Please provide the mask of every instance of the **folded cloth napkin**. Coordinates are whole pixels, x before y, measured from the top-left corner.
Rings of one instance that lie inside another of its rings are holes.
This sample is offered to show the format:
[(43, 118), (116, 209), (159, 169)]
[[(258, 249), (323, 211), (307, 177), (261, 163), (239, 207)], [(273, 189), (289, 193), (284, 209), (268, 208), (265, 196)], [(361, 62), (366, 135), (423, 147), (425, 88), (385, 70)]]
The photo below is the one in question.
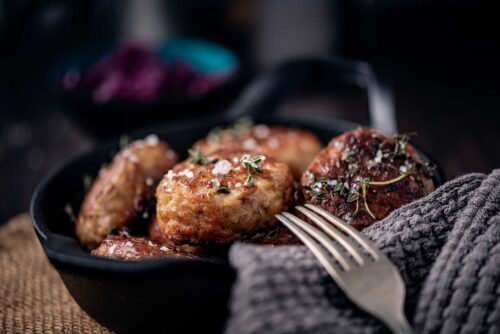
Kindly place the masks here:
[[(405, 311), (417, 333), (500, 333), (500, 170), (495, 170), (490, 175), (470, 174), (446, 183), (428, 196), (395, 211), (385, 219), (364, 230), (363, 235), (375, 242), (399, 269), (407, 288)], [(238, 275), (233, 290), (229, 306), (231, 314), (226, 325), (225, 333), (381, 333), (389, 331), (382, 323), (360, 310), (348, 300), (305, 246), (262, 247), (236, 243), (230, 251), (230, 260)]]

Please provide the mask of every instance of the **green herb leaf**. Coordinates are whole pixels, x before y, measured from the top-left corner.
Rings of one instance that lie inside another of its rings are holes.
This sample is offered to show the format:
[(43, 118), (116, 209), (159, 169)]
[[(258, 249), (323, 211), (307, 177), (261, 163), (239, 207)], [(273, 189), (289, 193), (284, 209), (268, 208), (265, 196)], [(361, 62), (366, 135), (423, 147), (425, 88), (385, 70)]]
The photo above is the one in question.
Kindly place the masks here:
[(263, 156), (256, 156), (251, 158), (248, 156), (243, 156), (243, 159), (242, 157), (241, 161), (244, 167), (246, 167), (257, 173), (262, 173), (262, 171), (258, 165), (264, 158)]
[(264, 156), (257, 156), (250, 158), (250, 157), (246, 155), (242, 157), (241, 162), (243, 166), (247, 168), (248, 172), (248, 176), (244, 184), (244, 185), (249, 186), (254, 186), (252, 173), (262, 173), (262, 169), (257, 165), (264, 160)]
[(315, 194), (314, 194), (312, 198), (312, 200), (325, 200), (326, 198), (326, 197), (325, 193), (321, 193), (323, 192)]
[(360, 167), (356, 164), (351, 164), (348, 173), (348, 177), (354, 177), (360, 171)]
[(241, 241), (253, 241), (260, 240), (264, 239), (271, 240), (275, 239), (279, 234), (281, 226), (279, 225), (275, 225), (274, 227), (269, 230), (265, 231), (256, 232), (255, 234), (251, 235), (246, 235), (242, 236)]
[(355, 192), (350, 192), (348, 195), (347, 199), (347, 203), (351, 203), (358, 200), (359, 196), (359, 193)]
[(343, 186), (340, 192), (340, 195), (343, 196), (344, 196), (350, 193), (349, 189), (347, 187)]
[(208, 164), (217, 162), (218, 159), (217, 158), (209, 157), (205, 156), (198, 151), (195, 151), (190, 149), (188, 152), (191, 158), (191, 162), (194, 164), (203, 165), (208, 165)]
[(220, 138), (219, 136), (222, 129), (220, 127), (216, 127), (212, 129), (211, 129), (209, 133), (207, 135), (207, 140), (213, 142), (218, 142)]
[(244, 183), (245, 186), (254, 186), (253, 179), (253, 177), (249, 169), (248, 174), (248, 176), (245, 182)]
[(344, 187), (343, 182), (337, 182), (334, 187), (333, 192), (340, 192), (342, 191)]
[(354, 163), (356, 160), (355, 156), (355, 152), (351, 151), (345, 151), (342, 153), (341, 160), (346, 162), (349, 163)]

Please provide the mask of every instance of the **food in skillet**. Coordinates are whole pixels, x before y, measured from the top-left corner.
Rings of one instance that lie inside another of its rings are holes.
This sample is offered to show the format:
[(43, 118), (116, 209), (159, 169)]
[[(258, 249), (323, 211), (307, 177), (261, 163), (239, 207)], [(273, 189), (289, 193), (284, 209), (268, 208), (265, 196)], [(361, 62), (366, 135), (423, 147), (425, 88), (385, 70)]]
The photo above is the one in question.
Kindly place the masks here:
[(312, 162), (302, 177), (302, 187), (305, 200), (321, 207), (349, 223), (359, 230), (369, 226), (375, 222), (384, 218), (394, 210), (428, 194), (434, 190), (430, 168), (423, 164), (415, 149), (408, 143), (409, 135), (400, 135), (389, 137), (374, 129), (360, 128), (343, 134), (333, 139)]
[(214, 130), (204, 139), (200, 140), (194, 144), (193, 150), (198, 151), (205, 155), (210, 155), (219, 150), (229, 150), (250, 151), (264, 154), (280, 162), (283, 162), (289, 165), (295, 178), (299, 179), (313, 158), (318, 154), (322, 147), (321, 143), (317, 137), (312, 133), (307, 131), (279, 126), (269, 126), (261, 124), (255, 126), (250, 122), (240, 121), (233, 126), (226, 129)]
[(167, 144), (161, 141), (155, 136), (150, 136), (142, 140), (135, 141), (118, 153), (111, 164), (100, 172), (96, 180), (85, 197), (76, 221), (76, 234), (81, 244), (91, 249), (96, 247), (113, 230), (128, 226), (145, 210), (153, 198), (156, 185), (159, 180), (177, 161), (177, 155)]
[[(287, 164), (278, 162), (260, 151), (255, 152), (239, 150), (241, 144), (223, 140), (229, 150), (217, 150), (208, 139), (200, 141), (193, 147), (214, 149), (209, 155), (190, 149), (190, 159), (173, 166), (177, 155), (155, 137), (133, 143), (117, 154), (112, 164), (102, 171), (84, 201), (77, 223), (77, 234), (83, 245), (93, 250), (91, 255), (123, 260), (138, 260), (165, 257), (203, 258), (215, 249), (237, 240), (260, 245), (285, 245), (301, 243), (292, 233), (274, 219), (274, 215), (306, 201), (321, 206), (359, 229), (366, 227), (383, 218), (395, 209), (427, 194), (434, 189), (429, 167), (424, 165), (413, 147), (408, 144), (409, 137), (405, 135), (389, 137), (373, 129), (360, 128), (333, 139), (327, 147), (317, 154), (302, 177), (301, 184), (294, 187), (292, 172)], [(239, 125), (230, 130), (273, 132), (274, 128), (243, 127)], [(117, 236), (109, 233), (126, 228), (132, 236), (122, 232)], [(290, 140), (283, 148), (293, 152), (294, 148)]]
[(277, 221), (274, 215), (288, 209), (292, 201), (293, 189), (293, 176), (288, 166), (264, 155), (238, 151), (217, 151), (207, 157), (196, 151), (191, 151), (191, 158), (175, 166), (163, 179), (157, 187), (157, 216), (160, 229), (174, 244), (184, 244), (229, 243), (237, 240), (248, 234), (268, 229), (277, 225)]

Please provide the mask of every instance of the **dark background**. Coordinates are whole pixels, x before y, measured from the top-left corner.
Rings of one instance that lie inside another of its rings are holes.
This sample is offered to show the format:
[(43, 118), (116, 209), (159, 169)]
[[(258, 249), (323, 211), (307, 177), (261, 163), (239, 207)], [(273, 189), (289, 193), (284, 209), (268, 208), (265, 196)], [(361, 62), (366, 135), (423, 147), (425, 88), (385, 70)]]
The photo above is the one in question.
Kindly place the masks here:
[[(326, 1), (318, 0), (160, 1), (146, 0), (142, 3), (154, 3), (163, 20), (162, 33), (166, 36), (195, 36), (213, 40), (232, 49), (240, 56), (246, 73), (251, 78), (290, 58), (312, 55), (325, 55), (366, 60), (389, 75), (393, 82), (399, 132), (417, 131), (420, 135), (414, 140), (437, 160), (450, 178), (469, 172), (487, 172), (500, 165), (500, 99), (498, 78), (500, 53), (499, 24), (492, 4), (485, 1), (420, 1), (398, 0), (371, 1), (351, 0)], [(0, 1), (0, 222), (28, 208), (29, 199), (35, 186), (46, 173), (68, 157), (99, 143), (99, 139), (85, 131), (77, 121), (67, 116), (65, 104), (55, 97), (47, 80), (55, 63), (70, 52), (108, 41), (127, 38), (131, 32), (124, 28), (124, 18), (139, 1), (44, 1), (34, 0)], [(282, 113), (317, 113), (325, 116), (345, 118), (362, 123), (366, 122), (366, 98), (358, 94), (318, 90), (294, 96), (282, 106)], [(135, 18), (135, 26), (148, 23), (147, 13)], [(220, 112), (237, 95), (233, 94), (219, 108)], [(175, 119), (183, 118), (172, 111)]]

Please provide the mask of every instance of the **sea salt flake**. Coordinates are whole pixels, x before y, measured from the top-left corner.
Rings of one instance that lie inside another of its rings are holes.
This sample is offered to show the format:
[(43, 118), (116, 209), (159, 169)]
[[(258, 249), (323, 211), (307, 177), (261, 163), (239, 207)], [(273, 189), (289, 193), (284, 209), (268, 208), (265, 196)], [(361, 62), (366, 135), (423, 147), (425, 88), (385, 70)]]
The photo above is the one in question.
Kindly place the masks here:
[(212, 174), (217, 175), (225, 175), (229, 173), (231, 171), (232, 167), (231, 163), (229, 161), (225, 160), (219, 160), (214, 166), (214, 167), (212, 170)]
[(383, 156), (383, 152), (381, 150), (377, 150), (376, 155), (373, 161), (376, 163), (381, 163), (382, 161)]
[(215, 188), (219, 188), (220, 186), (220, 181), (217, 179), (213, 179), (209, 181), (209, 184)]
[(248, 138), (250, 139), (246, 139), (243, 143), (243, 148), (246, 150), (252, 150), (256, 148), (257, 144), (256, 140), (252, 138)]
[(129, 149), (123, 151), (123, 156), (130, 161), (134, 163), (135, 163), (139, 162), (139, 158), (134, 154), (133, 155)]
[(157, 145), (159, 143), (159, 139), (157, 135), (153, 134), (147, 136), (144, 140), (147, 146), (148, 145)]
[(265, 138), (270, 134), (270, 130), (268, 126), (261, 124), (262, 125), (257, 125), (254, 129), (254, 133), (257, 138), (261, 139)]
[(193, 178), (194, 177), (194, 173), (190, 170), (189, 169), (186, 169), (182, 170), (179, 174), (180, 176), (184, 176), (189, 179)]
[(274, 137), (272, 138), (268, 141), (268, 145), (271, 149), (275, 149), (279, 147), (280, 145), (280, 141), (276, 138)]

